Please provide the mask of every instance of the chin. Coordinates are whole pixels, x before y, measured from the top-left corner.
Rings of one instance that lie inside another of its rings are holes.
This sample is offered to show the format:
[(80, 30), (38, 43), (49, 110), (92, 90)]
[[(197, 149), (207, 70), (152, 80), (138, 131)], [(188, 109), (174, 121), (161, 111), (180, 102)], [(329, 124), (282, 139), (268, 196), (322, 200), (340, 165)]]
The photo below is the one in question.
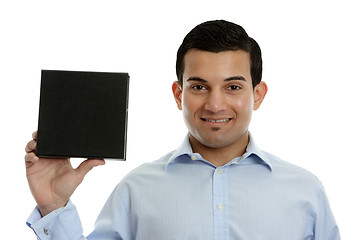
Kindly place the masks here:
[[(199, 135), (201, 134), (193, 135), (194, 137), (200, 144), (209, 148), (217, 149), (224, 148), (235, 145), (240, 144), (244, 141), (244, 137), (247, 131), (245, 131), (241, 134), (229, 134), (231, 133), (225, 134), (220, 132), (219, 131), (217, 135), (216, 132), (212, 132), (212, 134), (207, 134)], [(235, 129), (234, 132), (236, 132)]]
[(223, 148), (229, 145), (229, 143), (222, 140), (222, 139), (215, 138), (208, 139), (210, 138), (201, 138), (200, 142), (199, 140), (198, 140), (201, 144), (209, 148), (215, 148), (213, 149)]

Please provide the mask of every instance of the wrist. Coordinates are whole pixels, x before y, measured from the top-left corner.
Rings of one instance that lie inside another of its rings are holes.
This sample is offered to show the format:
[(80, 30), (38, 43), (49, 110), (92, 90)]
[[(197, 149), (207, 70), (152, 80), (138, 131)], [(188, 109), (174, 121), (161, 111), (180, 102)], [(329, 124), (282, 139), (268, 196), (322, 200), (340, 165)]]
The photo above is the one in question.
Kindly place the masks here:
[(47, 206), (39, 206), (38, 204), (38, 208), (42, 217), (44, 217), (50, 213), (58, 209), (65, 207), (67, 203), (63, 204), (57, 203), (59, 204), (54, 203), (54, 204)]

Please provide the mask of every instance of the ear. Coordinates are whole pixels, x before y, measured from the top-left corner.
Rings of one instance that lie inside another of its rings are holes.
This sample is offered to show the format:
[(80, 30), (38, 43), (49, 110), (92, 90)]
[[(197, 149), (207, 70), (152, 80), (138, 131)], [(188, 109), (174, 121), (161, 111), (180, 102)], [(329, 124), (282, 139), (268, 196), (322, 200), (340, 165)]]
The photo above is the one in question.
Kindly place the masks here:
[(254, 110), (260, 109), (259, 108), (260, 106), (263, 101), (268, 90), (267, 84), (264, 82), (262, 81), (256, 85), (254, 89)]
[(181, 110), (182, 110), (182, 88), (179, 81), (175, 81), (172, 86), (172, 89), (175, 100), (177, 104), (178, 109)]

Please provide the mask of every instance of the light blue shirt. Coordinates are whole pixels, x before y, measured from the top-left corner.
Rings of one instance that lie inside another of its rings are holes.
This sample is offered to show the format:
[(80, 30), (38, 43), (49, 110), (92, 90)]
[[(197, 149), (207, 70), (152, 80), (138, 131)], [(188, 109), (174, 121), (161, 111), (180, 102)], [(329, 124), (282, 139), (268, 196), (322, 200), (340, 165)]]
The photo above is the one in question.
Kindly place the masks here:
[(117, 186), (107, 201), (97, 220), (94, 231), (86, 239), (83, 235), (80, 219), (75, 207), (71, 201), (63, 208), (56, 210), (42, 219), (38, 210), (34, 210), (27, 223), (34, 231), (39, 239), (74, 240), (82, 239), (103, 240), (135, 239), (140, 240), (166, 240), (175, 239), (188, 240), (192, 239), (207, 240), (280, 240), (340, 240), (338, 228), (331, 211), (323, 186), (314, 175), (303, 169), (283, 161), (276, 157), (259, 149), (251, 137), (245, 154), (234, 159), (222, 167), (216, 167), (204, 159), (199, 153), (194, 153), (187, 137), (179, 148), (156, 161), (142, 165), (128, 174)]

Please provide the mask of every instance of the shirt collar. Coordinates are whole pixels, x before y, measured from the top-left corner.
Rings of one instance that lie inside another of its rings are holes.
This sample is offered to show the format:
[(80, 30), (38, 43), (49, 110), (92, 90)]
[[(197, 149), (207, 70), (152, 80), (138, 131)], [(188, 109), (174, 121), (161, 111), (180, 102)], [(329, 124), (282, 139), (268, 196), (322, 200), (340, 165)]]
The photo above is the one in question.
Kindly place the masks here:
[(253, 155), (257, 156), (262, 164), (264, 164), (268, 166), (270, 171), (272, 171), (273, 167), (273, 166), (270, 159), (267, 154), (258, 147), (252, 135), (249, 132), (249, 140), (250, 138), (245, 154), (243, 155), (245, 159)]
[[(267, 155), (263, 151), (259, 149), (254, 140), (251, 134), (249, 132), (249, 142), (246, 151), (243, 155), (236, 158), (229, 162), (227, 165), (235, 164), (250, 163), (254, 163), (263, 164), (267, 165), (270, 171), (272, 171), (273, 167), (270, 160)], [(182, 161), (184, 157), (188, 157), (189, 159), (194, 158), (201, 160), (200, 154), (193, 152), (189, 139), (188, 135), (187, 135), (180, 146), (174, 151), (172, 153), (170, 157), (167, 161), (165, 168), (170, 164), (178, 161)]]
[(172, 153), (171, 157), (167, 160), (166, 167), (170, 164), (174, 162), (179, 158), (184, 155), (187, 155), (191, 157), (193, 155), (194, 155), (189, 139), (188, 135), (187, 134), (181, 145)]

